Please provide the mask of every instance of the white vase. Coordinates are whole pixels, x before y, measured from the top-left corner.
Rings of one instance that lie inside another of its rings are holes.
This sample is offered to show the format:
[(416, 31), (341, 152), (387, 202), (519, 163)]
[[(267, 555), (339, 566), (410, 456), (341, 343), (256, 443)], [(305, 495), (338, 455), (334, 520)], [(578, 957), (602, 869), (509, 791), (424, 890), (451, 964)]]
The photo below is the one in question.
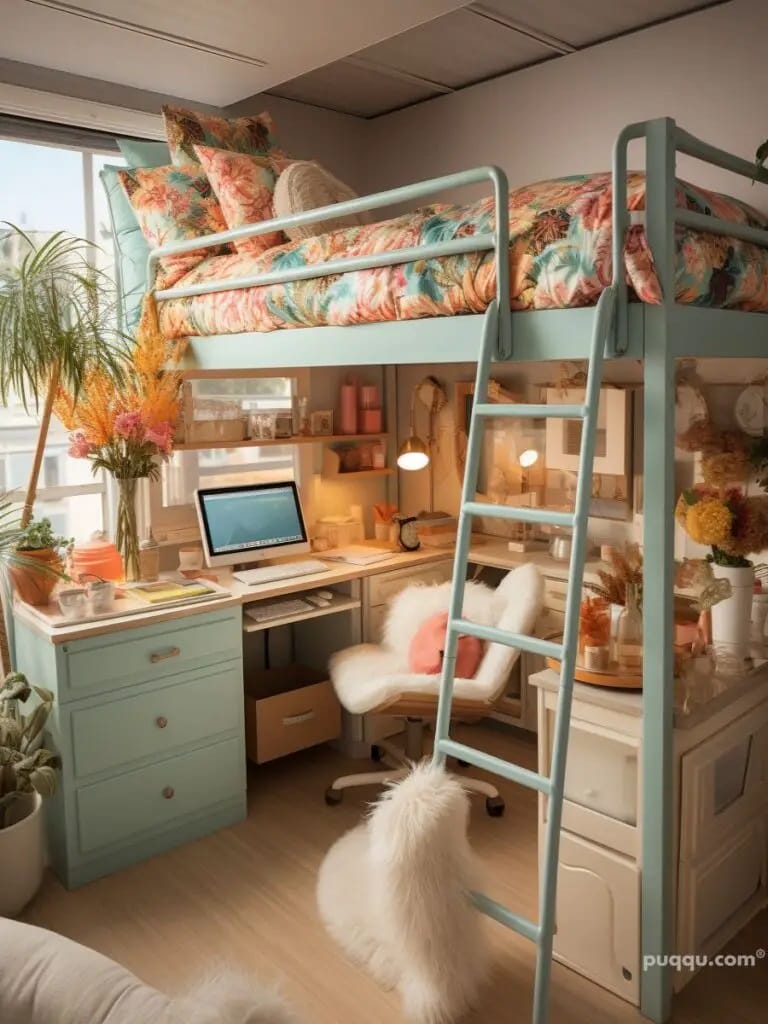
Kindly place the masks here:
[(714, 606), (711, 611), (712, 623), (712, 643), (719, 658), (733, 661), (738, 665), (748, 658), (750, 653), (752, 603), (754, 588), (754, 569), (750, 567), (736, 567), (713, 565), (715, 578), (729, 580), (732, 590), (732, 595)]
[(0, 830), (0, 915), (9, 917), (17, 915), (33, 898), (41, 884), (44, 867), (44, 848), (42, 798), (36, 793), (22, 798), (14, 805), (11, 816), (14, 823)]

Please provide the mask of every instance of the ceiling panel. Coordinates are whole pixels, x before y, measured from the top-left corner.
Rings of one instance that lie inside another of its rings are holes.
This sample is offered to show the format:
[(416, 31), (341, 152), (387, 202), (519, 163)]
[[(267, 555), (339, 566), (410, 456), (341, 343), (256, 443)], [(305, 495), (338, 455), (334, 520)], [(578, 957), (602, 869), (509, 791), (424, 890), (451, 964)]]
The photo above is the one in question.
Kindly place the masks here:
[(656, 21), (690, 12), (711, 5), (704, 0), (483, 0), (479, 6), (489, 11), (496, 11), (508, 18), (576, 46), (582, 46), (651, 24)]
[(2, 0), (3, 28), (0, 37), (0, 57), (162, 93), (186, 97), (216, 106), (225, 106), (303, 74), (461, 7), (464, 0), (309, 0), (181, 0)]
[(351, 63), (339, 62), (283, 84), (270, 92), (275, 95), (358, 116), (369, 117), (382, 112), (411, 104), (436, 95), (435, 90), (426, 85), (398, 79)]
[(457, 11), (362, 51), (360, 56), (408, 73), (455, 88), (534, 63), (553, 55), (552, 48), (467, 11)]

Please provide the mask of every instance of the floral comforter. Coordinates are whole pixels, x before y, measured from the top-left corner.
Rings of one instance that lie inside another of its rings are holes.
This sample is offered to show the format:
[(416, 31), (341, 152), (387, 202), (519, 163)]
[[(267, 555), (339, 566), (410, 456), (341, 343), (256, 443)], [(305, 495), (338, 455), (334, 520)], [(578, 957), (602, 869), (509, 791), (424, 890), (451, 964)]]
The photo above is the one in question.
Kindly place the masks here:
[[(325, 325), (343, 325), (482, 312), (496, 293), (493, 253), (465, 254), (290, 283), (225, 291), (159, 303), (160, 326), (167, 337), (201, 336)], [(514, 310), (591, 306), (611, 279), (611, 175), (603, 173), (550, 180), (512, 191), (509, 200), (511, 303)], [(364, 255), (493, 231), (494, 221), (493, 201), (489, 198), (465, 206), (433, 205), (386, 221), (341, 229), (306, 240), (274, 247), (259, 256), (217, 255), (206, 259), (176, 283), (181, 286), (303, 266), (343, 256)], [(676, 300), (681, 303), (768, 312), (768, 251), (749, 243), (677, 227)], [(643, 225), (631, 226), (623, 252), (627, 279), (638, 300), (659, 303), (660, 291)], [(743, 203), (680, 181), (677, 186), (677, 206), (765, 228), (768, 218)], [(645, 175), (632, 171), (628, 176), (628, 205), (631, 210), (644, 209)]]

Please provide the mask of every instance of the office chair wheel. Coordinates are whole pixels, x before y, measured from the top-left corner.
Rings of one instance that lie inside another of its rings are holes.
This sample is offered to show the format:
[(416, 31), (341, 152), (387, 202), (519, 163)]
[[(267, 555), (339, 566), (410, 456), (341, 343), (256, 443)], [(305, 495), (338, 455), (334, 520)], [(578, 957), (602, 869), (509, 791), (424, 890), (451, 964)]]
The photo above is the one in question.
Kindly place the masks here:
[(382, 748), (377, 744), (373, 744), (370, 749), (370, 756), (372, 761), (376, 763), (382, 762), (384, 757), (384, 752)]
[(324, 796), (326, 805), (331, 806), (336, 806), (342, 803), (343, 795), (343, 791), (334, 789), (333, 787), (328, 787), (325, 792)]
[(505, 802), (501, 796), (494, 797), (486, 797), (486, 810), (489, 816), (498, 818), (504, 816), (505, 806)]

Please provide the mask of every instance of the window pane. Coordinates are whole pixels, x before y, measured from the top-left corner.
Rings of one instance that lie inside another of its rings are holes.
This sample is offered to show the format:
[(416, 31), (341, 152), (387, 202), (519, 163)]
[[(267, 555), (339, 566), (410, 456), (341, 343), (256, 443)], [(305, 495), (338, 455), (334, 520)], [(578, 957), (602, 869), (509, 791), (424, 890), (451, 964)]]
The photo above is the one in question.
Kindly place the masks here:
[(104, 529), (102, 496), (98, 494), (71, 496), (54, 500), (39, 499), (35, 504), (35, 518), (50, 517), (55, 533), (81, 541), (88, 538), (96, 531)]
[(0, 139), (0, 165), (2, 169), (2, 188), (0, 192), (0, 221), (8, 221), (27, 230), (49, 234), (63, 229), (79, 236), (85, 235), (85, 215), (82, 153), (78, 151)]
[(262, 481), (294, 479), (293, 445), (266, 447), (267, 448), (250, 447), (238, 449), (214, 449), (197, 452), (177, 451), (163, 467), (161, 481), (162, 507), (191, 506), (194, 499), (194, 491), (199, 487), (210, 487), (243, 484)]
[(99, 175), (104, 166), (125, 166), (125, 160), (118, 154), (106, 156), (94, 154), (92, 158), (92, 172), (95, 236), (93, 240), (98, 246), (96, 263), (98, 268), (112, 275), (114, 266), (114, 255), (111, 222), (105, 191)]

